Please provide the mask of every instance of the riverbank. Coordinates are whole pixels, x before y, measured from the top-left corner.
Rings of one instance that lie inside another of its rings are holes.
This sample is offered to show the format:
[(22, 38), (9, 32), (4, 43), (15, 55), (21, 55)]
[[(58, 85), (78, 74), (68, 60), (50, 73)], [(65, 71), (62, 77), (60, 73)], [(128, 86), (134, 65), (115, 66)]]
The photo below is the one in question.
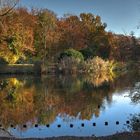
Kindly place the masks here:
[(101, 60), (99, 59), (97, 63), (95, 58), (95, 64), (91, 63), (91, 61), (88, 65), (84, 66), (86, 65), (81, 66), (80, 64), (79, 68), (75, 63), (73, 66), (69, 65), (67, 67), (63, 67), (59, 64), (55, 64), (47, 65), (44, 69), (41, 65), (41, 62), (37, 62), (32, 64), (0, 64), (0, 75), (22, 75), (26, 74), (31, 75), (39, 75), (56, 74), (62, 74), (64, 75), (69, 74), (73, 75), (74, 74), (89, 74), (93, 73), (97, 75), (100, 74), (101, 76), (101, 74), (105, 75), (105, 74), (109, 75), (115, 73), (120, 73), (129, 71), (134, 70), (138, 70), (139, 72), (140, 65), (140, 61), (136, 62), (132, 62), (124, 63), (118, 62), (114, 63), (114, 64), (108, 61), (106, 62), (102, 60), (104, 62), (100, 62)]
[(0, 74), (2, 75), (4, 75), (13, 74), (11, 75), (16, 74), (32, 74), (39, 75), (41, 72), (41, 65), (39, 64), (7, 64), (5, 65), (0, 65)]
[(140, 132), (136, 132), (132, 133), (125, 132), (123, 133), (115, 134), (110, 136), (98, 137), (93, 137), (95, 136), (91, 137), (66, 137), (68, 136), (64, 137), (60, 137), (48, 138), (35, 138), (25, 139), (11, 138), (12, 137), (8, 138), (0, 138), (0, 140), (139, 140), (140, 138)]

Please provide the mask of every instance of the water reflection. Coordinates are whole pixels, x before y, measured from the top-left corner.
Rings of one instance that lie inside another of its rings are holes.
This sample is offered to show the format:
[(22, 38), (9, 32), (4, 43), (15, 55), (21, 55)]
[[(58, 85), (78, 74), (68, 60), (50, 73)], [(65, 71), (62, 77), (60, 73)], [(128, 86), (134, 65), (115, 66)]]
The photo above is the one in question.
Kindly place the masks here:
[[(37, 77), (22, 77), (10, 78), (1, 77), (0, 80), (0, 120), (2, 125), (7, 128), (11, 125), (14, 127), (18, 125), (18, 129), (23, 131), (27, 130), (32, 127), (36, 124), (44, 125), (49, 124), (53, 124), (56, 120), (61, 118), (63, 120), (60, 122), (69, 122), (83, 120), (89, 121), (96, 118), (100, 120), (105, 121), (105, 116), (112, 112), (117, 113), (117, 110), (121, 110), (121, 104), (126, 105), (127, 110), (131, 104), (127, 101), (131, 98), (131, 102), (136, 103), (135, 106), (139, 105), (140, 101), (139, 82), (139, 74), (136, 72), (134, 73), (124, 74), (114, 80), (100, 79), (95, 79), (90, 77), (80, 76), (66, 76), (68, 77), (60, 76), (48, 76), (43, 78)], [(110, 114), (109, 119), (114, 118), (115, 120), (115, 114)], [(126, 102), (121, 102), (125, 96), (129, 98), (125, 100)], [(130, 111), (125, 113), (133, 113), (130, 107)], [(134, 112), (139, 110), (137, 108)], [(27, 125), (29, 127), (22, 127)], [(88, 80), (92, 78), (94, 80)], [(118, 105), (115, 104), (117, 101)]]
[(138, 104), (140, 103), (140, 82), (136, 82), (138, 83), (135, 83), (134, 87), (132, 87), (130, 91), (130, 95), (129, 95), (133, 103)]
[(129, 117), (130, 122), (131, 123), (127, 124), (127, 128), (131, 131), (140, 131), (140, 114), (131, 114)]

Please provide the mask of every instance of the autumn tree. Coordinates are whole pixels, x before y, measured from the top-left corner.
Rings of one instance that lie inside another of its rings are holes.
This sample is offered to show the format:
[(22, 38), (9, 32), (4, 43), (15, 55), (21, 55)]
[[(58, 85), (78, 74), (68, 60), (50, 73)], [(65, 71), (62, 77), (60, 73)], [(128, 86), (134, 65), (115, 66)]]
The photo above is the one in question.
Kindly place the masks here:
[(79, 17), (74, 15), (70, 15), (68, 16), (67, 16), (63, 18), (58, 22), (59, 32), (61, 33), (60, 44), (59, 44), (64, 50), (67, 49), (72, 48), (78, 50), (82, 50), (80, 49), (86, 48), (85, 40), (86, 38), (86, 32), (85, 28), (83, 28), (82, 24)]
[[(24, 24), (27, 22), (25, 20), (27, 19), (23, 17), (25, 16), (24, 14), (22, 14), (21, 10), (14, 10), (12, 14), (5, 16), (2, 20), (2, 26), (0, 26), (0, 31), (1, 29), (0, 36), (0, 57), (4, 58), (8, 63), (13, 63), (17, 62), (17, 60), (21, 58), (25, 58), (25, 52), (33, 52), (33, 32), (32, 28), (28, 23), (28, 26)], [(26, 16), (27, 16), (30, 15), (26, 12)], [(22, 15), (22, 19), (21, 17)]]
[(110, 54), (109, 49), (110, 51), (109, 46), (109, 42), (108, 38), (107, 33), (105, 30), (105, 29), (107, 25), (104, 23), (102, 23), (100, 16), (96, 16), (90, 13), (81, 13), (80, 16), (80, 20), (82, 23), (84, 27), (87, 31), (86, 32), (86, 42), (87, 48), (84, 50), (82, 50), (83, 54), (88, 58), (88, 57), (92, 57), (97, 55), (102, 57), (104, 58), (108, 58), (109, 56), (109, 52)]
[(37, 18), (37, 24), (35, 32), (34, 40), (34, 44), (37, 52), (39, 56), (42, 60), (44, 65), (46, 58), (52, 45), (53, 40), (54, 32), (56, 26), (56, 22), (57, 20), (56, 16), (53, 12), (46, 9), (38, 11), (36, 16)]
[(31, 63), (35, 60), (41, 60), (44, 66), (49, 63), (56, 62), (56, 61), (60, 54), (70, 49), (73, 49), (82, 53), (85, 59), (92, 58), (96, 56), (102, 57), (104, 59), (114, 59), (118, 61), (124, 61), (135, 60), (133, 61), (139, 60), (139, 53), (140, 48), (139, 41), (132, 34), (131, 36), (117, 35), (106, 31), (106, 24), (101, 21), (101, 17), (94, 15), (91, 13), (81, 13), (79, 16), (75, 15), (67, 15), (61, 18), (57, 18), (55, 13), (47, 9), (43, 9), (39, 10), (33, 9), (29, 12), (27, 8), (17, 8), (16, 6), (19, 0), (0, 0), (0, 57), (7, 61), (8, 63), (25, 62), (24, 60), (27, 59), (29, 60), (31, 57)]

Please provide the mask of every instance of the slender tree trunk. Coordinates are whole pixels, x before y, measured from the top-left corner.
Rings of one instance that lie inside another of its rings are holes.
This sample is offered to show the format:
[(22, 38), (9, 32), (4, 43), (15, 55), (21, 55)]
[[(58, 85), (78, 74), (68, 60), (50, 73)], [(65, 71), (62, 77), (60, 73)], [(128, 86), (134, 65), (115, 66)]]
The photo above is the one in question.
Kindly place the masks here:
[(46, 73), (46, 58), (47, 52), (46, 54), (47, 44), (46, 39), (48, 38), (46, 36), (47, 32), (47, 28), (45, 26), (45, 30), (43, 34), (44, 41), (44, 45), (43, 52), (44, 50), (43, 54), (42, 67), (42, 71), (45, 75)]

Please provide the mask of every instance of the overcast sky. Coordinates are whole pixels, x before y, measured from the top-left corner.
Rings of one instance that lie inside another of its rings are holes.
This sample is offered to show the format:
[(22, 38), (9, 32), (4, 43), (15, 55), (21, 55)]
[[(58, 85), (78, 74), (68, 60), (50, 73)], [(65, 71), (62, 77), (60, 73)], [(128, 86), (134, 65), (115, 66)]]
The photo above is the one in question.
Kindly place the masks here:
[(124, 32), (128, 34), (132, 31), (136, 32), (135, 33), (135, 35), (140, 36), (140, 29), (137, 29), (137, 27), (140, 23), (140, 0), (21, 0), (19, 6), (24, 6), (38, 8), (46, 8), (54, 11), (58, 16), (62, 16), (67, 13), (75, 14), (79, 15), (79, 13), (84, 12), (90, 12), (96, 15), (102, 16), (101, 17), (103, 22), (106, 22), (108, 26), (106, 30), (110, 30), (116, 33), (124, 33)]

